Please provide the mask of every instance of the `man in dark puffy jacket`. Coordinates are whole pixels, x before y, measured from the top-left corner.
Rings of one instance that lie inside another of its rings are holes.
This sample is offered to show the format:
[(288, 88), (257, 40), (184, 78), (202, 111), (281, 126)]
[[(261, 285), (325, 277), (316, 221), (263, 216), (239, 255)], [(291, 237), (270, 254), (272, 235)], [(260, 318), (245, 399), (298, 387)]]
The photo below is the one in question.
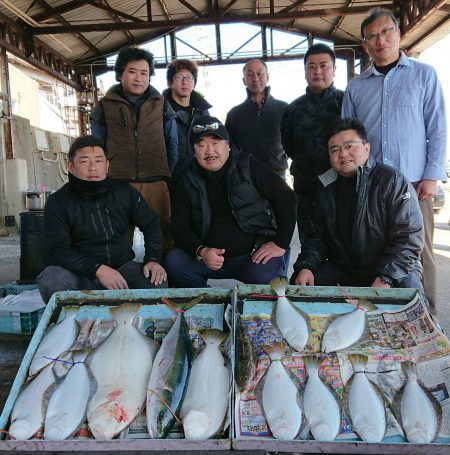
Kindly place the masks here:
[(235, 147), (230, 145), (228, 132), (219, 120), (213, 117), (203, 117), (191, 127), (190, 141), (194, 148), (195, 157), (174, 187), (172, 195), (172, 230), (175, 246), (164, 259), (171, 285), (179, 287), (206, 287), (208, 278), (216, 279), (233, 278), (246, 283), (265, 284), (282, 273), (284, 266), (284, 254), (290, 242), (295, 226), (295, 194), (286, 183), (264, 164), (251, 155), (242, 153)]
[(336, 120), (325, 137), (332, 169), (321, 176), (325, 188), (321, 190), (315, 203), (313, 216), (307, 230), (306, 239), (295, 265), (291, 282), (300, 285), (331, 285), (366, 286), (385, 288), (392, 287), (413, 287), (422, 291), (420, 254), (423, 247), (423, 224), (416, 193), (406, 178), (398, 171), (386, 165), (376, 163), (370, 155), (370, 145), (367, 141), (364, 127), (357, 119)]
[(290, 171), (294, 179), (294, 189), (297, 195), (297, 218), (299, 238), (302, 245), (305, 240), (305, 230), (312, 212), (312, 204), (315, 195), (321, 186), (318, 176), (329, 169), (328, 153), (322, 141), (324, 132), (331, 122), (340, 116), (341, 107), (343, 98), (343, 92), (335, 88), (333, 84), (335, 73), (335, 55), (333, 50), (325, 44), (319, 43), (311, 46), (306, 53), (304, 58), (305, 74), (307, 85), (306, 94), (293, 101), (286, 109), (281, 122), (281, 139), (285, 152), (292, 160)]
[(182, 174), (191, 161), (193, 156), (193, 150), (188, 139), (190, 127), (199, 119), (204, 116), (208, 116), (211, 106), (202, 95), (194, 90), (197, 82), (198, 74), (198, 68), (195, 62), (185, 59), (174, 60), (167, 68), (167, 83), (169, 88), (162, 92), (165, 98), (175, 113), (178, 135), (178, 161), (171, 177), (175, 180)]
[[(37, 279), (42, 298), (46, 303), (53, 293), (59, 291), (83, 289), (110, 289), (149, 288), (167, 286), (165, 269), (161, 266), (161, 233), (157, 216), (148, 206), (138, 192), (127, 183), (113, 180), (107, 177), (109, 165), (100, 141), (91, 136), (83, 136), (74, 141), (69, 151), (69, 182), (48, 198), (44, 212), (44, 255), (47, 266)], [(144, 263), (133, 262), (134, 254), (127, 235), (129, 223), (138, 226), (144, 235), (145, 249)]]

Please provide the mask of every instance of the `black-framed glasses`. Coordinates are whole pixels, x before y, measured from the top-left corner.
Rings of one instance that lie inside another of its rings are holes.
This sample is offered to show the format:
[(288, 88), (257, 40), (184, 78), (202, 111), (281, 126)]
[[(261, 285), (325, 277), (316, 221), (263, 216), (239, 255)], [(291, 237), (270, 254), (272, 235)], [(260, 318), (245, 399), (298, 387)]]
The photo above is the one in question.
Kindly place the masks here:
[(172, 78), (178, 82), (182, 82), (183, 81), (188, 82), (192, 82), (194, 81), (194, 77), (191, 75), (186, 75), (177, 74)]
[(206, 131), (216, 131), (220, 128), (221, 124), (217, 122), (212, 122), (214, 123), (211, 123), (203, 125), (195, 125), (191, 128), (194, 133), (198, 133)]
[(357, 146), (362, 144), (363, 145), (367, 143), (364, 141), (348, 141), (346, 142), (340, 146), (336, 145), (329, 148), (329, 153), (330, 155), (341, 151), (348, 153), (352, 152)]
[(382, 38), (390, 38), (397, 29), (397, 28), (398, 27), (395, 26), (391, 27), (382, 29), (380, 33), (376, 33), (370, 34), (364, 37), (363, 41), (368, 42), (375, 42), (379, 37)]

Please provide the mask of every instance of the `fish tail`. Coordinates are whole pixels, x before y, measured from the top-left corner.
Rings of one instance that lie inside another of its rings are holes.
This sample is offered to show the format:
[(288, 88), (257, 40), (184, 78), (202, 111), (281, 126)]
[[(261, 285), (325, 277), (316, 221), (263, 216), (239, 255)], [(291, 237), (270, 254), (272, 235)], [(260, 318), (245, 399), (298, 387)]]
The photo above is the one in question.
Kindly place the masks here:
[(401, 364), (403, 371), (408, 379), (415, 380), (417, 380), (418, 376), (417, 375), (417, 366), (414, 362), (407, 360), (409, 361), (403, 361)]
[(78, 313), (80, 309), (80, 307), (72, 306), (66, 306), (65, 308), (64, 306), (65, 317), (72, 316)]
[(308, 356), (303, 356), (303, 360), (305, 367), (305, 368), (308, 373), (309, 374), (318, 371), (321, 363), (322, 361), (322, 357), (318, 355), (306, 355)]
[(286, 350), (287, 344), (288, 343), (282, 342), (274, 342), (270, 345), (265, 344), (261, 346), (261, 347), (265, 353), (269, 356), (272, 361), (281, 359), (284, 355)]
[(204, 295), (202, 294), (198, 296), (187, 302), (179, 303), (175, 303), (167, 298), (162, 297), (160, 300), (176, 313), (180, 312), (184, 312), (188, 310), (196, 305), (203, 299)]
[(367, 300), (359, 300), (358, 303), (357, 307), (360, 308), (364, 309), (367, 312), (369, 312), (377, 310), (377, 306), (371, 302)]
[(228, 338), (228, 334), (226, 332), (216, 329), (206, 329), (208, 330), (203, 330), (199, 331), (199, 334), (204, 341), (205, 343), (217, 345), (219, 346), (221, 344)]
[(141, 304), (127, 303), (121, 305), (110, 308), (109, 311), (111, 317), (117, 321), (127, 319), (135, 315), (139, 312), (141, 308)]
[(269, 282), (269, 284), (274, 292), (278, 295), (277, 296), (281, 297), (285, 296), (286, 290), (288, 286), (288, 282), (286, 278), (282, 277), (276, 277)]
[(350, 354), (348, 357), (351, 363), (354, 370), (357, 371), (363, 371), (366, 365), (368, 360), (368, 356), (360, 354)]

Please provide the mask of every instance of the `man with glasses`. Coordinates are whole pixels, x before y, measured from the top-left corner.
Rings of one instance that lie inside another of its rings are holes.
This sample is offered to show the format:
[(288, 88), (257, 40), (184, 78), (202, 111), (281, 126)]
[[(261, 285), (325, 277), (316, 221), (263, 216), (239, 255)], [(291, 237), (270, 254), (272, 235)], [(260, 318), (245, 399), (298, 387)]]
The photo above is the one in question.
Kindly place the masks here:
[(413, 287), (422, 291), (420, 254), (423, 246), (422, 219), (416, 193), (412, 186), (402, 174), (393, 168), (374, 161), (370, 154), (371, 146), (367, 141), (366, 132), (362, 123), (354, 119), (339, 119), (329, 130), (325, 137), (328, 150), (331, 169), (321, 177), (324, 187), (317, 197), (314, 213), (307, 230), (306, 239), (295, 265), (290, 283), (300, 285), (326, 285), (369, 286), (382, 288), (397, 287)]
[(172, 174), (172, 179), (177, 179), (192, 159), (193, 155), (193, 151), (188, 139), (189, 130), (193, 123), (202, 117), (209, 115), (209, 109), (212, 107), (201, 94), (194, 90), (197, 82), (198, 70), (196, 63), (186, 59), (179, 59), (174, 61), (167, 67), (167, 80), (168, 88), (162, 93), (175, 112), (178, 134), (178, 162)]
[(260, 60), (254, 59), (245, 64), (243, 70), (243, 80), (247, 93), (247, 98), (243, 103), (234, 107), (228, 112), (225, 125), (230, 135), (231, 141), (245, 153), (250, 153), (268, 165), (275, 173), (284, 178), (287, 167), (287, 157), (281, 143), (280, 129), (281, 119), (287, 106), (286, 102), (276, 99), (272, 96), (268, 85), (269, 75), (266, 63)]
[(437, 180), (446, 180), (445, 169), (446, 143), (446, 117), (443, 93), (435, 71), (432, 67), (409, 58), (400, 50), (400, 33), (396, 19), (390, 11), (377, 8), (371, 11), (361, 24), (361, 34), (364, 48), (372, 59), (372, 64), (361, 75), (349, 82), (344, 98), (342, 109), (342, 117), (356, 117), (365, 124), (372, 149), (372, 156), (378, 162), (387, 164), (402, 172), (413, 185), (418, 197), (424, 223), (424, 237), (425, 241), (422, 257), (424, 272), (423, 281), (426, 295), (430, 303), (430, 311), (436, 315), (436, 265), (433, 249), (433, 237), (434, 225), (433, 198), (437, 190)]
[(178, 158), (178, 140), (173, 111), (156, 89), (150, 85), (150, 79), (154, 72), (153, 54), (145, 50), (127, 46), (120, 49), (114, 68), (118, 84), (112, 86), (94, 109), (90, 117), (92, 135), (100, 140), (106, 151), (110, 161), (109, 174), (111, 178), (130, 182), (139, 192), (149, 205), (158, 215), (163, 236), (163, 249), (166, 253), (171, 247), (170, 224), (170, 203), (167, 182)]
[(295, 226), (295, 194), (282, 179), (276, 176), (270, 168), (249, 154), (241, 153), (239, 149), (231, 144), (227, 130), (216, 117), (203, 117), (192, 126), (189, 137), (195, 157), (176, 183), (172, 195), (172, 230), (175, 246), (166, 257), (165, 263), (171, 286), (180, 287), (206, 287), (208, 279), (236, 279), (245, 283), (266, 284), (273, 278), (281, 274), (284, 267), (284, 254), (290, 243)]
[(297, 195), (297, 220), (300, 243), (304, 244), (306, 227), (312, 214), (312, 205), (315, 195), (321, 186), (318, 175), (329, 169), (329, 162), (327, 150), (322, 143), (324, 129), (335, 119), (339, 117), (343, 98), (343, 92), (335, 88), (333, 84), (335, 73), (335, 53), (329, 46), (320, 43), (310, 46), (304, 57), (305, 76), (307, 83), (306, 93), (292, 102), (287, 108), (283, 117), (281, 125), (281, 136), (283, 147), (287, 154), (292, 160), (290, 171), (294, 179), (294, 189)]

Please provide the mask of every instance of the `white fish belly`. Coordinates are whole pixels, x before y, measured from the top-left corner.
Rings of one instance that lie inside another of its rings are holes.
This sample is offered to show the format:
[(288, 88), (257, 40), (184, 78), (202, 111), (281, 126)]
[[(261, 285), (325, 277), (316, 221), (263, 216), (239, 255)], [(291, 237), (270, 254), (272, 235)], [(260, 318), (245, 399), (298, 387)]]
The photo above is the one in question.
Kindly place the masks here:
[(279, 297), (278, 299), (276, 313), (276, 319), (277, 325), (282, 335), (290, 346), (297, 351), (302, 351), (307, 343), (309, 337), (308, 326), (304, 318), (293, 306), (286, 297)]
[(130, 317), (127, 321), (118, 323), (117, 327), (108, 339), (94, 351), (90, 364), (91, 370), (97, 382), (97, 390), (88, 405), (87, 414), (90, 427), (96, 439), (110, 439), (125, 429), (137, 416), (141, 411), (145, 403), (146, 389), (152, 366), (153, 356), (148, 344), (144, 338), (135, 328), (132, 324), (133, 317)]
[(304, 409), (305, 417), (309, 423), (311, 432), (314, 438), (319, 441), (331, 441), (335, 439), (338, 434), (340, 428), (341, 420), (340, 410), (337, 401), (328, 388), (320, 379), (316, 374), (315, 376), (309, 377), (305, 388), (303, 405)]
[(401, 413), (402, 425), (407, 437), (408, 441), (415, 443), (429, 443), (433, 441), (435, 437), (437, 429), (437, 416), (432, 402), (419, 384), (415, 381), (411, 381), (406, 384), (402, 397), (400, 407)]
[(347, 348), (357, 342), (363, 336), (365, 325), (365, 312), (361, 310), (355, 310), (338, 317), (330, 323), (323, 336), (322, 343), (322, 352), (333, 352)]
[(367, 442), (379, 442), (383, 439), (386, 429), (386, 422), (384, 404), (367, 378), (364, 373), (359, 373), (354, 376), (349, 394), (349, 403), (350, 415), (354, 429), (362, 439)]
[(223, 423), (228, 406), (230, 381), (229, 371), (224, 364), (224, 359), (217, 346), (207, 345), (194, 362), (192, 367), (187, 390), (181, 410), (181, 415), (186, 439), (203, 439), (208, 438), (216, 434), (220, 429)]
[(44, 337), (39, 345), (31, 362), (29, 370), (30, 377), (36, 374), (52, 361), (49, 359), (55, 359), (57, 358), (71, 347), (75, 341), (78, 329), (75, 318), (79, 311), (69, 311), (61, 322), (52, 327), (48, 333)]
[(272, 433), (275, 438), (280, 439), (290, 440), (295, 438), (299, 431), (302, 423), (302, 411), (298, 404), (298, 390), (281, 363), (277, 361), (271, 364), (266, 375), (262, 395), (262, 403), (267, 422)]
[(43, 398), (46, 391), (55, 381), (52, 369), (52, 365), (48, 365), (45, 369), (41, 371), (39, 375), (34, 378), (26, 387), (16, 400), (11, 416), (11, 424), (9, 430), (10, 434), (17, 440), (24, 440), (28, 439), (36, 433), (42, 425), (44, 421), (44, 411)]
[(51, 440), (62, 440), (66, 439), (75, 433), (83, 422), (90, 391), (90, 382), (88, 373), (86, 367), (82, 362), (72, 367), (63, 381), (56, 389), (52, 395), (47, 410), (44, 427), (44, 439)]

